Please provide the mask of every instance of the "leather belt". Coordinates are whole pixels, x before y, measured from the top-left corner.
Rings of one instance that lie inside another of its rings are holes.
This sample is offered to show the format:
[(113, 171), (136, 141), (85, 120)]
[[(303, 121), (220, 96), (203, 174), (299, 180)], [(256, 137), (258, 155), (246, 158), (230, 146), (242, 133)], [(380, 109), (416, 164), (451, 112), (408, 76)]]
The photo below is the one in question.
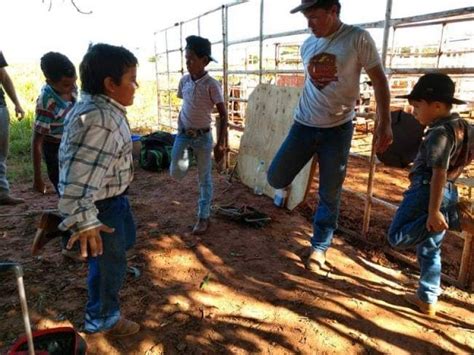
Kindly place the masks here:
[(191, 129), (193, 128), (185, 129), (184, 128), (180, 130), (180, 133), (192, 138), (198, 137), (209, 132), (210, 130), (210, 128), (198, 129)]

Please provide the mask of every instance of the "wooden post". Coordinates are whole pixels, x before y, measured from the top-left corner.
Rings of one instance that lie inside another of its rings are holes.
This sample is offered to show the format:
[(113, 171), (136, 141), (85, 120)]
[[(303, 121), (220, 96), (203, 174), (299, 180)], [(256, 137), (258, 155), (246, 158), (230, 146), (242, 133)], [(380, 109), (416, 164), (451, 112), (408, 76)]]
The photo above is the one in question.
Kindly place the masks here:
[(474, 249), (474, 239), (472, 235), (464, 232), (464, 243), (459, 274), (458, 279), (461, 284), (465, 286), (469, 287), (472, 282), (474, 282), (474, 255), (473, 257)]

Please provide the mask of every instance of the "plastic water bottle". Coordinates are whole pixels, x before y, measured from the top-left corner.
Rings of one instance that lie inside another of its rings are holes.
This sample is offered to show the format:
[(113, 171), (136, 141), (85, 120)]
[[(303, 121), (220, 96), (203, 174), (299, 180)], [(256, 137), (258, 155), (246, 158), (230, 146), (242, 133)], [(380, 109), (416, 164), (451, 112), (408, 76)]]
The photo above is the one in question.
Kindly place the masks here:
[(265, 162), (261, 160), (258, 165), (256, 171), (256, 176), (255, 180), (254, 193), (257, 195), (263, 195), (264, 188), (266, 183), (266, 179)]
[(286, 188), (282, 188), (284, 189), (279, 189), (275, 190), (274, 200), (274, 204), (278, 207), (281, 207), (279, 208), (285, 207), (287, 199), (288, 193), (288, 189)]

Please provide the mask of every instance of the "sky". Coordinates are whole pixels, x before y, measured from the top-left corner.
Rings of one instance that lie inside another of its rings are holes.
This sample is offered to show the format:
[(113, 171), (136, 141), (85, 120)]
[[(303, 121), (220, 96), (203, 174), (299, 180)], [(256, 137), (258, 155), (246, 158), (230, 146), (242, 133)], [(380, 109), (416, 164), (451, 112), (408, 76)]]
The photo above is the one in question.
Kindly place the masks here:
[[(173, 0), (169, 1), (157, 0), (74, 0), (83, 11), (93, 11), (90, 15), (79, 14), (68, 0), (52, 0), (52, 6), (49, 10), (50, 0), (0, 0), (0, 47), (9, 63), (39, 61), (40, 56), (48, 51), (58, 51), (64, 53), (75, 62), (79, 62), (86, 50), (89, 43), (103, 42), (127, 47), (140, 58), (147, 58), (153, 55), (154, 47), (154, 32), (184, 20), (197, 16), (232, 0)], [(289, 10), (298, 5), (301, 0), (265, 0), (265, 34), (305, 28), (306, 22), (301, 14), (290, 15)], [(247, 3), (229, 9), (229, 35), (231, 40), (242, 38), (258, 36), (259, 6), (260, 0), (251, 0)], [(393, 0), (392, 18), (408, 16), (470, 6), (474, 5), (472, 0)], [(341, 19), (347, 23), (359, 23), (384, 19), (385, 12), (385, 0), (341, 0), (342, 8)], [(201, 25), (202, 35), (214, 40), (221, 36), (220, 12), (211, 16)], [(197, 32), (197, 26), (195, 21), (185, 28), (185, 35)], [(158, 46), (164, 46), (164, 40), (161, 35), (157, 41)], [(170, 39), (170, 47), (178, 45)]]

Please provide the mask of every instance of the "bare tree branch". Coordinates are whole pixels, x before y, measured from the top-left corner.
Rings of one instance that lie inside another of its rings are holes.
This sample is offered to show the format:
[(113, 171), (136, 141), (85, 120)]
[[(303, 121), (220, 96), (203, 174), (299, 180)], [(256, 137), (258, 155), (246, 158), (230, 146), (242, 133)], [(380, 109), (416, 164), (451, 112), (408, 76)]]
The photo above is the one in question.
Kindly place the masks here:
[(92, 14), (92, 11), (88, 11), (88, 12), (83, 11), (76, 5), (75, 0), (70, 0), (72, 4), (79, 13), (84, 14)]
[[(71, 4), (72, 4), (78, 13), (89, 15), (87, 14), (92, 14), (92, 11), (84, 11), (79, 8), (75, 2), (75, 0), (70, 0)], [(49, 0), (48, 12), (51, 11), (53, 3), (53, 0)], [(45, 2), (45, 0), (42, 0), (43, 5)], [(64, 0), (63, 1), (64, 3)]]

